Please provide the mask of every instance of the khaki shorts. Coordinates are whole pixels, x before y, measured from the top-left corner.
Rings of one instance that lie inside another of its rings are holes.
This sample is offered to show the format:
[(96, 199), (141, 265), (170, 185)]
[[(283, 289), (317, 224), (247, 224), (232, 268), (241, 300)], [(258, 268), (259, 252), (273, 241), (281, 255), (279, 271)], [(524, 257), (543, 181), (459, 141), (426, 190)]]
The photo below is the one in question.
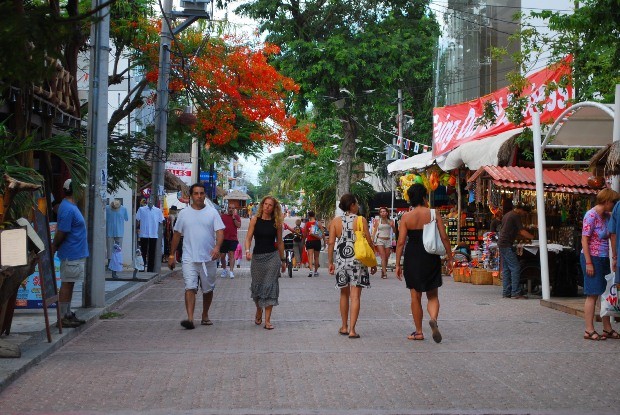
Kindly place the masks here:
[(75, 260), (61, 260), (60, 271), (60, 277), (62, 282), (78, 282), (83, 280), (85, 272), (85, 264), (86, 258)]
[(182, 270), (186, 291), (190, 290), (197, 292), (199, 285), (203, 293), (207, 293), (214, 290), (216, 281), (217, 267), (216, 261), (209, 261), (207, 262), (184, 262), (182, 265)]

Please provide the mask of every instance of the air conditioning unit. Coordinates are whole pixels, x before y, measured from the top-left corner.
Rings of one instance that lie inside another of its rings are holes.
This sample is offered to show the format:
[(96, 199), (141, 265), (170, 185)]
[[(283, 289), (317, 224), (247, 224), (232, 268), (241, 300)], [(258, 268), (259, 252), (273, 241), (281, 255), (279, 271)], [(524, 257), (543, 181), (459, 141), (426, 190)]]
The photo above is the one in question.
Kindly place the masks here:
[(186, 11), (197, 11), (206, 12), (208, 4), (211, 3), (211, 0), (182, 0), (181, 3), (181, 7)]

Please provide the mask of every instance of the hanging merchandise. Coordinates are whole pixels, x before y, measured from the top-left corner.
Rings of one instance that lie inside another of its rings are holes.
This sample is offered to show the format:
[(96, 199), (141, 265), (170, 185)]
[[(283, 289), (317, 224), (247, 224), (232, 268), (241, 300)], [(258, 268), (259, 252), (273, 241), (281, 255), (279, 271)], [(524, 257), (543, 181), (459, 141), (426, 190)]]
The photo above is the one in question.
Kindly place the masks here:
[(429, 190), (434, 191), (436, 190), (439, 185), (439, 176), (437, 172), (436, 171), (432, 171), (429, 176)]

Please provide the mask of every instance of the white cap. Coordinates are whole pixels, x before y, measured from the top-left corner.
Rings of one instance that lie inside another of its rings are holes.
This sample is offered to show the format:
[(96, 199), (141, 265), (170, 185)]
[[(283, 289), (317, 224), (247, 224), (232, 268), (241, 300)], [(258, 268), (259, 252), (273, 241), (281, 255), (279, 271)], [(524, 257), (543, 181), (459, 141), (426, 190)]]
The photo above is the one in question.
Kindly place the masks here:
[(72, 179), (68, 179), (64, 182), (63, 187), (63, 189), (66, 190), (70, 190), (71, 188)]

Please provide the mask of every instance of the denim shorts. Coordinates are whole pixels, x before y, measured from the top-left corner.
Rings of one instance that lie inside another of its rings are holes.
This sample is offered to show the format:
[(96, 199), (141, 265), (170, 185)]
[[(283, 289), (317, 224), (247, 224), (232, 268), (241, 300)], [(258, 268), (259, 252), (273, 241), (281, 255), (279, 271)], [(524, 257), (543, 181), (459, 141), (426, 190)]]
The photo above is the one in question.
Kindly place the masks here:
[(610, 257), (601, 257), (591, 256), (591, 260), (594, 268), (594, 275), (592, 276), (587, 275), (586, 270), (585, 257), (583, 253), (580, 254), (580, 260), (582, 271), (584, 277), (583, 290), (584, 295), (594, 295), (598, 296), (603, 294), (605, 292), (607, 283), (605, 276), (610, 273)]

